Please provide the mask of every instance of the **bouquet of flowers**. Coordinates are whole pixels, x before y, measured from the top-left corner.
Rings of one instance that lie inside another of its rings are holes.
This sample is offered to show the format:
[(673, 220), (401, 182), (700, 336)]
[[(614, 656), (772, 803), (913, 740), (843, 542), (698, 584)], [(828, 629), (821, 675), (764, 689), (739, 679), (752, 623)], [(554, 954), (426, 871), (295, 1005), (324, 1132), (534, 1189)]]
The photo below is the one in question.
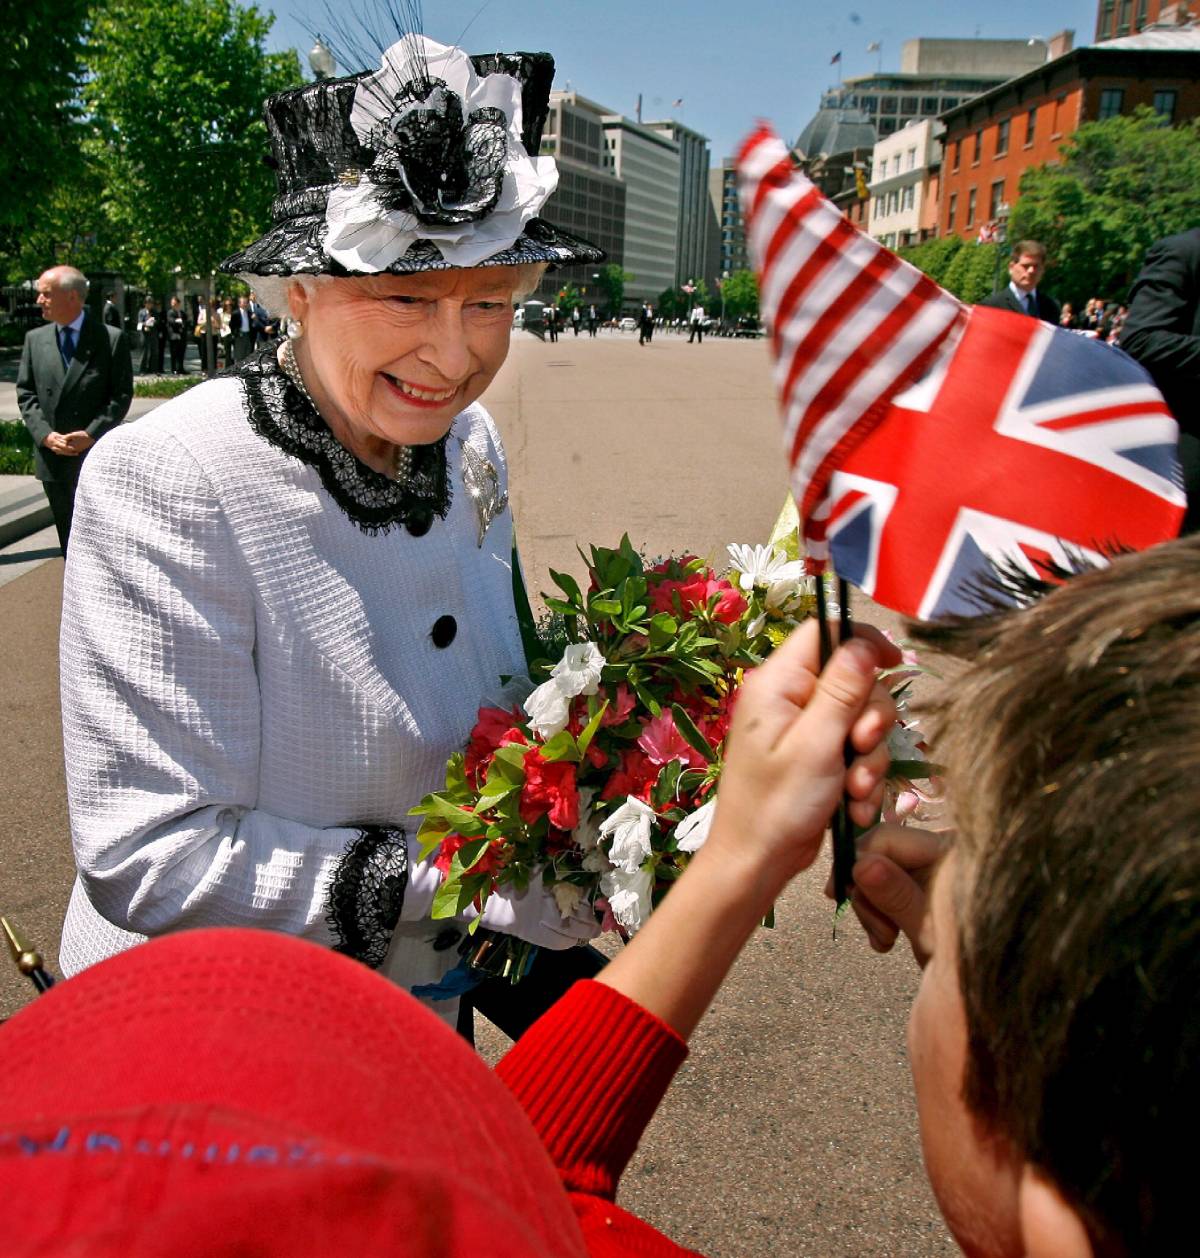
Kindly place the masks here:
[[(524, 889), (538, 873), (565, 917), (585, 903), (594, 907), (605, 928), (634, 933), (707, 837), (719, 787), (725, 739), (741, 680), (814, 609), (812, 584), (799, 563), (774, 546), (730, 546), (731, 568), (723, 576), (690, 554), (647, 564), (625, 537), (617, 549), (589, 548), (586, 590), (567, 574), (550, 571), (559, 593), (545, 600), (551, 615), (538, 630), (539, 650), (531, 665), (532, 690), (522, 707), (481, 709), (466, 749), (449, 760), (444, 789), (426, 796), (418, 808), (422, 860), (433, 855), (443, 878), (432, 908), (434, 918), (460, 915), (472, 904), (479, 910), (498, 888)], [(485, 933), (463, 942), (470, 964), (517, 981), (528, 970), (534, 949), (519, 939)]]

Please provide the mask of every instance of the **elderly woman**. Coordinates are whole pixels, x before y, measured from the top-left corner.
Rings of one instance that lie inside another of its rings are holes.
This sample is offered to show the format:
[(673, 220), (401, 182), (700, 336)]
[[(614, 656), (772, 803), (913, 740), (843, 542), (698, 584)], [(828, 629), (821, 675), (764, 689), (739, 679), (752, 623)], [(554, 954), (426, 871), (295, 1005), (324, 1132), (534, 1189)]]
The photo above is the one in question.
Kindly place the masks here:
[[(321, 941), (372, 964), (406, 987), (436, 985), (455, 962), (460, 923), (429, 920), (438, 872), (419, 860), (406, 814), (428, 792), (442, 785), (447, 757), (464, 743), (480, 704), (498, 696), (502, 677), (525, 671), (513, 599), (512, 534), (504, 456), (493, 422), (478, 400), (507, 357), (513, 305), (551, 263), (596, 261), (602, 253), (535, 217), (557, 182), (552, 160), (536, 157), (554, 64), (545, 54), (471, 58), (416, 36), (388, 49), (380, 72), (310, 85), (267, 101), (266, 114), (280, 182), (273, 229), (226, 263), (290, 320), (290, 337), (109, 438), (90, 461), (80, 491), (64, 601), (62, 644), (64, 727), (72, 832), (79, 873), (64, 926), (61, 965), (70, 974), (145, 937), (202, 925), (253, 925)], [(523, 895), (489, 900), (483, 923), (556, 948), (588, 935), (592, 924), (564, 919), (536, 886)]]

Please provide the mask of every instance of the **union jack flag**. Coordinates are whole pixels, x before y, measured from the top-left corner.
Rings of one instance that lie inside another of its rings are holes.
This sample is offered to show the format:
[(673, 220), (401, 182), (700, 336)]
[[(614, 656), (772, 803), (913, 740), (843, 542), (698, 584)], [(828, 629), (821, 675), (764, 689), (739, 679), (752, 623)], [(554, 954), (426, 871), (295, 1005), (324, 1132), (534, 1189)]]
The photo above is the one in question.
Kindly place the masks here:
[(836, 571), (889, 608), (923, 618), (979, 611), (969, 593), (997, 562), (1013, 563), (1042, 578), (1051, 562), (1068, 566), (1075, 555), (1102, 561), (1114, 548), (1140, 549), (1177, 534), (1186, 504), (1176, 455), (1177, 425), (1145, 371), (1119, 351), (1024, 316), (988, 308), (969, 309), (880, 245), (857, 232), (794, 167), (783, 144), (765, 128), (744, 145), (740, 170), (748, 239), (759, 267), (762, 310), (772, 332), (788, 456), (812, 569), (820, 572), (830, 554)]

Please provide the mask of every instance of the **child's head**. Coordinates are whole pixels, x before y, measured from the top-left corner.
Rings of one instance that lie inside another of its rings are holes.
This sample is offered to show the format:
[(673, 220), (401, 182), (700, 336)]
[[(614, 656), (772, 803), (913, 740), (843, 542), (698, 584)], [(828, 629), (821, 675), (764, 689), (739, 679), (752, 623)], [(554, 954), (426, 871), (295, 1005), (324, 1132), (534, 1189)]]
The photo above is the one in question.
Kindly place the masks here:
[(1173, 1253), (1189, 1246), (1200, 1031), (1200, 537), (1119, 559), (1111, 567), (1076, 577), (1029, 609), (947, 634), (924, 633), (969, 663), (947, 688), (936, 746), (954, 784), (955, 851), (936, 881), (932, 921), (934, 956), (925, 973), (909, 1030), (927, 1165), (942, 1208), (968, 1254), (1071, 1253), (1070, 1233), (1098, 1254)]

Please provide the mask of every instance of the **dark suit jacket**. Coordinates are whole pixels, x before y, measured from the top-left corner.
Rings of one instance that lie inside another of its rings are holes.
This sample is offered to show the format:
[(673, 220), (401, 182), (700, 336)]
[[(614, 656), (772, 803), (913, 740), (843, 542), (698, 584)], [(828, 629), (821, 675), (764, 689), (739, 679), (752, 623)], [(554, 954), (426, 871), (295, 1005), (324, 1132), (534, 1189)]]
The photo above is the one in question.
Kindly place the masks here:
[(1131, 290), (1127, 317), (1120, 333), (1120, 348), (1147, 367), (1181, 427), (1180, 456), (1190, 505), (1183, 531), (1200, 531), (1200, 227), (1156, 242), (1148, 251), (1142, 269)]
[[(1027, 310), (1018, 303), (1012, 292), (1011, 287), (1006, 284), (1003, 289), (992, 294), (978, 304), (985, 306), (1010, 310), (1016, 313), (1028, 315)], [(1038, 317), (1042, 320), (1055, 325), (1059, 323), (1061, 311), (1058, 303), (1052, 298), (1039, 289), (1036, 293)]]
[(26, 334), (17, 379), (18, 407), (35, 443), (35, 474), (39, 480), (69, 483), (77, 479), (83, 456), (56, 455), (41, 444), (52, 431), (63, 433), (83, 430), (96, 440), (122, 421), (128, 411), (134, 390), (130, 350), (124, 332), (105, 325), (89, 311), (80, 330), (79, 341), (69, 370), (64, 369), (53, 321)]

